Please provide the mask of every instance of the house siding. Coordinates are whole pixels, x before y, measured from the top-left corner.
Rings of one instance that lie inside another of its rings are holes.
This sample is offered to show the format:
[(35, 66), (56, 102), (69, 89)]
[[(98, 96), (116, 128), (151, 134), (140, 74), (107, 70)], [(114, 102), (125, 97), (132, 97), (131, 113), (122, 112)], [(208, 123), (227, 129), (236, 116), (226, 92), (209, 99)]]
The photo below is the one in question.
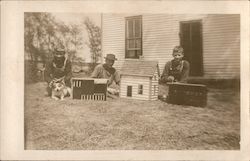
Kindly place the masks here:
[[(152, 81), (151, 88), (151, 97), (150, 95), (151, 99), (152, 100), (157, 100), (158, 99), (158, 95), (159, 89), (158, 82)], [(156, 86), (156, 90), (154, 92), (154, 86)]]
[[(131, 76), (129, 76), (123, 75), (121, 80), (120, 87), (120, 97), (123, 98), (135, 99), (144, 100), (149, 100), (149, 90), (151, 89), (150, 85), (150, 81), (149, 77)], [(132, 86), (132, 97), (127, 97), (127, 86)], [(138, 94), (138, 85), (141, 84), (143, 85), (143, 94)]]
[[(239, 78), (240, 74), (240, 15), (234, 15), (225, 14), (217, 15), (182, 15), (174, 14), (176, 15), (164, 14), (142, 14), (143, 46), (143, 59), (148, 60), (154, 60), (159, 62), (160, 73), (162, 73), (165, 63), (172, 59), (172, 51), (173, 47), (180, 44), (179, 34), (180, 24), (181, 21), (201, 20), (202, 24), (203, 54), (204, 77), (214, 79), (226, 79)], [(133, 15), (113, 14), (103, 14), (103, 51), (104, 55), (108, 53), (115, 53), (118, 59), (114, 66), (119, 70), (121, 67), (125, 57), (125, 17), (131, 16)]]
[(103, 14), (102, 34), (102, 51), (105, 57), (106, 54), (111, 53), (115, 54), (118, 59), (115, 63), (114, 66), (115, 67), (119, 70), (120, 70), (124, 61), (125, 57), (125, 19), (126, 15), (114, 14)]
[[(157, 70), (154, 74), (154, 75), (151, 80), (151, 89), (150, 96), (150, 100), (157, 100), (158, 98), (159, 84), (158, 86), (159, 82), (158, 84), (159, 76), (158, 72)], [(154, 86), (156, 86), (156, 90), (155, 91)]]

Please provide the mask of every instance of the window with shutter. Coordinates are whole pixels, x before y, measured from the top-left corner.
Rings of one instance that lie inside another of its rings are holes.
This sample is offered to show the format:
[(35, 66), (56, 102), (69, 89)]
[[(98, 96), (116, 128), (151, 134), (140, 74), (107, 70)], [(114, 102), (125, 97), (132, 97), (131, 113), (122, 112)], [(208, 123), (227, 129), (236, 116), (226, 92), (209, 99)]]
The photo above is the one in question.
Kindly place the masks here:
[(127, 17), (126, 20), (126, 38), (125, 43), (126, 49), (125, 54), (125, 58), (129, 58), (138, 59), (142, 54), (142, 17), (140, 16), (135, 16), (133, 17)]

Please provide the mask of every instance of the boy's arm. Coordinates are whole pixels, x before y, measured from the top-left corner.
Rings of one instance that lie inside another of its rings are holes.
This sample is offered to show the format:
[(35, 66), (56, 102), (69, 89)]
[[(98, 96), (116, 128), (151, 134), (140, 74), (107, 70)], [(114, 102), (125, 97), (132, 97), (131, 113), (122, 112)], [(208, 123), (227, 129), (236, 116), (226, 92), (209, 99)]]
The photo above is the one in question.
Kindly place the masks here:
[(180, 82), (182, 83), (186, 83), (188, 78), (190, 69), (190, 65), (189, 62), (185, 61), (183, 63), (183, 68), (181, 77)]
[(52, 77), (52, 63), (50, 62), (48, 63), (46, 63), (45, 68), (44, 74), (44, 78), (47, 83), (50, 83), (51, 82), (53, 78)]
[(161, 80), (163, 83), (167, 82), (168, 77), (169, 75), (169, 71), (171, 64), (171, 62), (167, 62), (163, 70), (163, 72), (161, 76)]
[(70, 61), (68, 61), (66, 62), (65, 71), (65, 81), (70, 81), (70, 80), (72, 77), (72, 65)]
[(114, 74), (114, 79), (117, 85), (120, 85), (120, 74), (116, 71)]
[(99, 73), (100, 71), (99, 66), (96, 66), (94, 69), (94, 70), (91, 75), (91, 78), (98, 78), (99, 77)]

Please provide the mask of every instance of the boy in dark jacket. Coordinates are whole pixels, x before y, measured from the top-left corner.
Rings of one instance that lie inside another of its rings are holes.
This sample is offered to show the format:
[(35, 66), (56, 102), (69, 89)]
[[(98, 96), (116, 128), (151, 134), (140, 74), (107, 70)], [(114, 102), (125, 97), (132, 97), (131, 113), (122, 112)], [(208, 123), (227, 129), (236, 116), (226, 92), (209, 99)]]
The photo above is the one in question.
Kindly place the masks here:
[(115, 62), (116, 59), (114, 54), (107, 54), (107, 56), (105, 58), (105, 62), (104, 64), (100, 64), (97, 66), (95, 68), (92, 74), (91, 75), (92, 78), (104, 78), (108, 79), (108, 86), (110, 86), (114, 81), (118, 86), (120, 83), (120, 76), (116, 70), (113, 66)]
[(190, 66), (188, 62), (189, 61), (183, 60), (184, 54), (183, 48), (181, 46), (177, 46), (175, 47), (174, 47), (172, 55), (173, 55), (174, 59), (166, 63), (166, 64), (161, 77), (161, 81), (165, 83), (168, 82), (177, 82), (186, 83), (189, 75)]
[[(103, 78), (108, 79), (108, 89), (107, 87), (108, 93), (115, 95), (118, 95), (119, 93), (119, 89), (116, 89), (119, 87), (120, 83), (120, 76), (119, 74), (113, 66), (116, 60), (117, 60), (114, 54), (107, 54), (105, 58), (105, 62), (104, 64), (100, 64), (97, 66), (95, 68), (92, 74), (91, 75), (92, 78)], [(112, 86), (113, 82), (115, 82), (116, 86)], [(109, 96), (113, 97), (110, 95), (109, 95)]]
[(52, 89), (51, 88), (53, 81), (59, 79), (64, 79), (65, 85), (69, 87), (71, 87), (72, 68), (71, 62), (65, 57), (65, 51), (62, 47), (62, 49), (57, 49), (55, 50), (53, 60), (47, 64), (46, 63), (45, 70), (45, 80), (48, 84), (47, 90), (48, 92), (49, 97), (51, 94)]

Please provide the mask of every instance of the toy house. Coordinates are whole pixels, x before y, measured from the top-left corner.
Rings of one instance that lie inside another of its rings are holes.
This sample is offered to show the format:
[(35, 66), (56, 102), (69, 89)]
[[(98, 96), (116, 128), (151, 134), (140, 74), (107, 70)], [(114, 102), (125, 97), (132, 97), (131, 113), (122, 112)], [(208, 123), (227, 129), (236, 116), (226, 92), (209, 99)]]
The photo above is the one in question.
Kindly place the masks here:
[(158, 88), (159, 73), (158, 62), (156, 61), (135, 60), (126, 60), (123, 65), (121, 69), (121, 76), (120, 93), (120, 97), (122, 98), (126, 98), (142, 100), (157, 100), (158, 98)]
[(72, 78), (71, 82), (72, 86), (72, 97), (73, 99), (90, 100), (97, 100), (106, 101), (107, 85), (107, 79), (102, 79), (84, 78)]

